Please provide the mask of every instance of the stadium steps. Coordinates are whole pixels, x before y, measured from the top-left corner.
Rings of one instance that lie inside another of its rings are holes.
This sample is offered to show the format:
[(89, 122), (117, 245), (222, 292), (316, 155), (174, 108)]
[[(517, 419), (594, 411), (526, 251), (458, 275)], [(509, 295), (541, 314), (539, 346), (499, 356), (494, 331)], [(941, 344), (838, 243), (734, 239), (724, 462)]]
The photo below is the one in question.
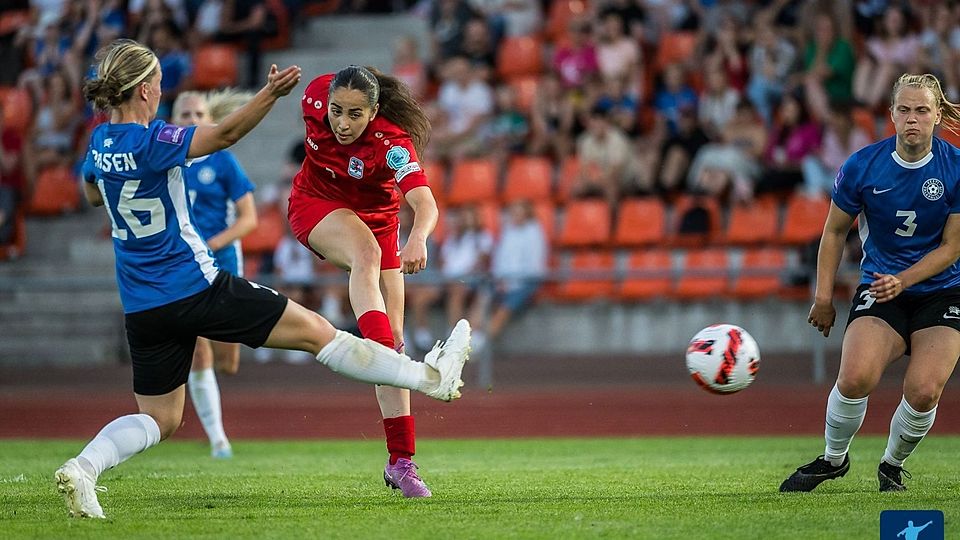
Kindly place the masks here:
[(292, 49), (265, 53), (263, 62), (264, 70), (273, 62), (282, 67), (295, 64), (303, 68), (303, 79), (290, 95), (279, 101), (269, 116), (249, 135), (234, 146), (233, 150), (253, 182), (260, 187), (278, 181), (290, 147), (297, 141), (302, 141), (303, 127), (300, 110), (300, 98), (307, 83), (319, 74), (334, 71), (351, 64), (372, 65), (386, 71), (391, 68), (393, 43), (403, 35), (416, 36), (420, 41), (421, 55), (426, 55), (428, 48), (426, 22), (410, 15), (371, 15), (367, 16), (326, 16), (313, 18), (294, 33)]

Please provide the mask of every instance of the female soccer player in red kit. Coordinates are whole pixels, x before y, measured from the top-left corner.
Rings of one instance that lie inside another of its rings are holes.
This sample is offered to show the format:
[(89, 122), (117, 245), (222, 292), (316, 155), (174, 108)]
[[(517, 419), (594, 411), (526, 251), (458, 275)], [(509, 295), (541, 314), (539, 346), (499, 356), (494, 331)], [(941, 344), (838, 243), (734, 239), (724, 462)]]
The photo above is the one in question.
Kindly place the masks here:
[[(289, 225), (300, 242), (325, 259), (349, 272), (349, 296), (362, 336), (398, 350), (403, 348), (404, 274), (420, 272), (427, 264), (426, 240), (436, 226), (439, 210), (417, 158), (429, 138), (430, 124), (407, 87), (394, 78), (361, 66), (350, 66), (334, 74), (321, 75), (308, 84), (301, 101), (306, 130), (305, 139), (306, 158), (294, 181), (289, 203)], [(431, 492), (417, 474), (411, 458), (415, 452), (415, 434), (408, 390), (378, 385), (377, 392), (390, 457), (383, 474), (387, 486), (401, 490), (405, 497), (429, 497)], [(399, 225), (400, 191), (416, 215), (406, 246), (399, 246)]]

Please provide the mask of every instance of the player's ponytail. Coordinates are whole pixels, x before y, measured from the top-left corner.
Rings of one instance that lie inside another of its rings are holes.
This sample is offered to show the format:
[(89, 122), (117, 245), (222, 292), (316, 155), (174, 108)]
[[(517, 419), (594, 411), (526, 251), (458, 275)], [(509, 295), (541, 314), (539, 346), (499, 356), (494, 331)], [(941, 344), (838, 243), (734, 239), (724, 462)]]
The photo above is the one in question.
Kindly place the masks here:
[(132, 96), (137, 85), (149, 79), (159, 68), (159, 62), (155, 54), (147, 47), (135, 41), (127, 39), (117, 39), (99, 50), (96, 56), (97, 64), (97, 78), (88, 79), (84, 84), (83, 91), (85, 99), (90, 102), (99, 110), (107, 110), (118, 107)]
[(906, 87), (926, 88), (932, 93), (941, 113), (941, 123), (942, 127), (960, 135), (960, 104), (954, 103), (947, 100), (937, 77), (931, 74), (925, 74), (904, 74), (895, 82), (891, 97), (891, 110), (899, 91)]
[(431, 127), (428, 119), (410, 90), (403, 82), (372, 67), (350, 66), (337, 72), (330, 86), (330, 93), (339, 88), (346, 88), (360, 90), (367, 96), (369, 108), (379, 104), (379, 113), (402, 128), (411, 138), (417, 154), (422, 157), (430, 136)]

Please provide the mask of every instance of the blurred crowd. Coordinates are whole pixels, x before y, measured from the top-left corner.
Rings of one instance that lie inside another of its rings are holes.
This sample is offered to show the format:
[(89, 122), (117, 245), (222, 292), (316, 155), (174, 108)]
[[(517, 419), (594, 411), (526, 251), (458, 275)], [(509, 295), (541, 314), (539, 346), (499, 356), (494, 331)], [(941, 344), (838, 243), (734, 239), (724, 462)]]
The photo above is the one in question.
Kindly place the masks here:
[[(433, 135), (424, 159), (428, 170), (451, 172), (460, 163), (477, 159), (492, 163), (501, 180), (515, 157), (538, 157), (551, 163), (551, 198), (562, 203), (584, 199), (604, 201), (614, 216), (627, 200), (654, 198), (672, 204), (683, 196), (707, 200), (725, 210), (771, 198), (781, 203), (791, 197), (826, 199), (840, 164), (854, 151), (892, 133), (887, 107), (892, 83), (902, 72), (930, 72), (940, 77), (948, 100), (960, 100), (960, 1), (917, 0), (373, 0), (11, 0), (0, 14), (0, 107), (0, 200), (0, 247), (12, 241), (14, 217), (43, 169), (75, 166), (81, 160), (88, 131), (101, 120), (84, 103), (79, 89), (96, 48), (117, 37), (137, 38), (158, 52), (163, 72), (163, 118), (179, 91), (194, 87), (194, 52), (205, 43), (231, 43), (248, 60), (237, 84), (253, 87), (261, 77), (260, 54), (269, 40), (286, 31), (287, 23), (320, 13), (411, 12), (427, 21), (430, 39), (409, 35), (395, 43), (390, 71), (412, 87), (433, 122)], [(481, 337), (497, 335), (511, 315), (533, 300), (554, 264), (552, 225), (536, 214), (541, 201), (518, 200), (498, 206), (493, 218), (477, 204), (447, 204), (455, 183), (449, 173), (430, 176), (444, 213), (432, 253), (432, 276), (411, 280), (410, 310), (415, 343), (426, 348), (432, 339), (426, 310), (442, 301), (449, 321), (474, 312)], [(313, 287), (323, 272), (280, 227), (265, 253), (254, 252), (249, 270), (277, 275), (290, 295), (310, 295), (335, 322), (347, 304), (340, 285)], [(295, 148), (280, 181), (258, 193), (262, 212), (283, 218), (286, 186), (302, 159)], [(710, 228), (710, 221), (691, 219), (692, 228)]]

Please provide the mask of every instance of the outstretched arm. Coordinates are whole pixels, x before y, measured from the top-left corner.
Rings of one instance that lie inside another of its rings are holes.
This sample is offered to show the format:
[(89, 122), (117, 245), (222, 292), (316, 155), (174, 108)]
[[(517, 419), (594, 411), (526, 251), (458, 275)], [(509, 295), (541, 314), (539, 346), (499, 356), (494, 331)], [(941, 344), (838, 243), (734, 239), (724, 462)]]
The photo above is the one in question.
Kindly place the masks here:
[(268, 82), (251, 100), (229, 115), (217, 125), (206, 125), (197, 127), (191, 142), (187, 157), (192, 158), (203, 156), (232, 146), (257, 125), (271, 109), (278, 98), (287, 95), (300, 80), (302, 70), (297, 66), (290, 66), (279, 72), (276, 65), (272, 65), (268, 77)]

